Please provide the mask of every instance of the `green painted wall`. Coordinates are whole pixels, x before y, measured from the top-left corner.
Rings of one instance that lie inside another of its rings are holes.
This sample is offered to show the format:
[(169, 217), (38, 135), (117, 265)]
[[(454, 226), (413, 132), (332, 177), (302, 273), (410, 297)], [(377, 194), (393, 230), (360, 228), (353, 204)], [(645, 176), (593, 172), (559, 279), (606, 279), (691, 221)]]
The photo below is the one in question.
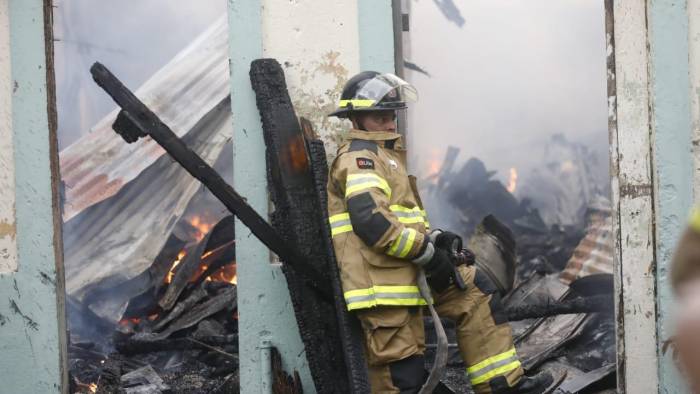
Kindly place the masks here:
[(18, 272), (0, 275), (0, 393), (56, 393), (61, 391), (62, 361), (65, 333), (64, 312), (57, 302), (57, 292), (62, 293), (62, 272), (56, 270), (56, 251), (61, 246), (54, 244), (57, 239), (55, 225), (55, 200), (52, 191), (52, 171), (50, 157), (56, 143), (55, 134), (49, 131), (47, 78), (44, 36), (44, 3), (39, 0), (10, 0), (11, 63), (13, 86), (12, 109), (16, 172), (16, 208), (18, 255)]
[(686, 11), (687, 5), (685, 0), (652, 0), (647, 3), (651, 70), (651, 99), (653, 107), (652, 124), (652, 150), (654, 154), (654, 177), (656, 231), (657, 327), (659, 346), (659, 392), (668, 393), (685, 392), (670, 355), (662, 356), (660, 348), (663, 342), (673, 335), (672, 319), (674, 302), (670, 287), (669, 266), (676, 242), (680, 236), (692, 204), (693, 164), (691, 137), (690, 92), (688, 61), (688, 17)]
[[(275, 346), (281, 351), (286, 370), (300, 370), (305, 392), (315, 392), (308, 368), (287, 288), (285, 279), (278, 266), (268, 264), (269, 252), (242, 224), (237, 223), (236, 232), (239, 290), (239, 338), (241, 373), (241, 393), (269, 393), (268, 369), (265, 360), (266, 346)], [(268, 215), (268, 200), (266, 180), (265, 150), (260, 121), (248, 74), (251, 60), (265, 56), (275, 56), (265, 51), (281, 44), (266, 42), (271, 36), (264, 36), (265, 28), (272, 28), (263, 17), (262, 5), (280, 7), (296, 7), (296, 3), (282, 4), (260, 0), (229, 0), (229, 14), (231, 73), (231, 91), (234, 132), (234, 186), (262, 216)], [(360, 56), (359, 63), (363, 68), (394, 72), (393, 28), (390, 0), (372, 1), (360, 0), (358, 4), (358, 24)], [(338, 8), (337, 15), (308, 15), (308, 21), (295, 21), (288, 26), (282, 24), (274, 25), (278, 28), (290, 27), (290, 32), (282, 37), (303, 37), (289, 45), (302, 46), (325, 40), (316, 36), (305, 38), (305, 23), (313, 24), (314, 18), (331, 18), (341, 24), (349, 14)], [(296, 58), (277, 59), (295, 64)], [(314, 85), (314, 80), (306, 82)]]
[(392, 0), (358, 0), (358, 15), (360, 58), (360, 69), (391, 73), (395, 73), (394, 50), (394, 39), (392, 5)]

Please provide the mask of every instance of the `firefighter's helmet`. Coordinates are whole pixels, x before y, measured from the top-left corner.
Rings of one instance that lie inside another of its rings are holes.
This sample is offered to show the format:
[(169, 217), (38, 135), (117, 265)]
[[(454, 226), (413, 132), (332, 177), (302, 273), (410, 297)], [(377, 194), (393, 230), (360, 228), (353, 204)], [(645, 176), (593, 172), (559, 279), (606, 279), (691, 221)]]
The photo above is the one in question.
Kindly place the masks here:
[(362, 111), (392, 111), (406, 108), (406, 104), (417, 100), (417, 91), (412, 85), (393, 74), (389, 73), (382, 74), (374, 71), (364, 71), (351, 78), (344, 86), (338, 108), (328, 116), (347, 118), (350, 113)]

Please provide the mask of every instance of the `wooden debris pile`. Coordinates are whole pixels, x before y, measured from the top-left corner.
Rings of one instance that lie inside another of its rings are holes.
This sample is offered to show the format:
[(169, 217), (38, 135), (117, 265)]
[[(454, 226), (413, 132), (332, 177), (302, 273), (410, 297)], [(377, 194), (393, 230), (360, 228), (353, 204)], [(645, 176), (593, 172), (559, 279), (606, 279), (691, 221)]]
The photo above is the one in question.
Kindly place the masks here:
[[(526, 372), (532, 374), (543, 369), (551, 370), (559, 387), (554, 392), (602, 392), (615, 388), (616, 361), (612, 263), (612, 239), (609, 202), (603, 198), (594, 199), (580, 225), (546, 225), (541, 214), (526, 197), (516, 197), (511, 186), (494, 179), (495, 171), (488, 171), (483, 162), (474, 158), (467, 161), (459, 171), (452, 171), (460, 150), (451, 146), (439, 171), (425, 180), (423, 196), (433, 224), (461, 233), (467, 239), (471, 238), (484, 218), (492, 215), (512, 230), (516, 245), (516, 263), (513, 287), (502, 299), (513, 330), (516, 347)], [(470, 389), (463, 372), (464, 366), (458, 353), (455, 335), (451, 339), (451, 357), (446, 382), (456, 393)], [(427, 332), (428, 356), (433, 346), (432, 333)], [(426, 328), (432, 327), (427, 321)]]
[[(71, 392), (109, 393), (228, 392), (238, 392), (238, 329), (236, 273), (233, 219), (230, 215), (219, 222), (196, 243), (186, 244), (173, 235), (148, 271), (149, 285), (145, 291), (132, 293), (122, 318), (116, 325), (99, 317), (73, 299), (68, 309), (72, 315), (82, 314), (83, 321), (71, 320), (70, 369), (73, 386)], [(142, 279), (121, 283), (115, 288), (108, 288), (92, 293), (94, 304), (99, 304), (94, 298), (140, 288), (132, 282), (145, 283)], [(102, 304), (109, 305), (108, 299)]]

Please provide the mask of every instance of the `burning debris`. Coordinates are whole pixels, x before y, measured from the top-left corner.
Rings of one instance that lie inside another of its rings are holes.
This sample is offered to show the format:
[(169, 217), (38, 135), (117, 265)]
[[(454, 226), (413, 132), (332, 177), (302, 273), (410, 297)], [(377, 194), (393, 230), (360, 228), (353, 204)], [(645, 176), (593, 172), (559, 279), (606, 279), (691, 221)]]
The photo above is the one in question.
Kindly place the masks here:
[[(453, 170), (459, 150), (449, 146), (441, 167), (434, 169), (426, 181), (424, 197), (431, 221), (462, 233), (477, 257), (477, 264), (488, 266), (487, 272), (505, 294), (503, 299), (506, 314), (511, 321), (517, 350), (526, 371), (531, 374), (539, 369), (549, 369), (554, 373), (560, 392), (580, 392), (591, 386), (590, 393), (615, 387), (615, 338), (613, 305), (612, 254), (613, 249), (610, 204), (602, 195), (606, 188), (596, 183), (591, 163), (586, 163), (588, 150), (555, 135), (548, 147), (547, 176), (538, 171), (532, 175), (522, 178), (515, 167), (509, 170), (507, 186), (494, 179), (495, 171), (489, 171), (481, 160), (472, 158), (458, 171)], [(490, 228), (504, 226), (511, 229), (515, 248), (502, 244), (496, 249), (502, 253), (515, 249), (517, 265), (513, 266), (494, 264), (493, 251), (484, 247), (483, 227)], [(467, 390), (468, 384), (463, 375), (463, 368), (453, 338), (451, 342), (452, 355), (446, 384), (457, 392)], [(553, 193), (544, 199), (532, 189), (544, 190)], [(429, 341), (435, 335), (428, 332)], [(432, 326), (426, 322), (426, 329)]]
[[(282, 261), (316, 388), (345, 391), (352, 387), (367, 387), (362, 352), (355, 340), (357, 322), (345, 312), (343, 299), (331, 294), (339, 284), (330, 246), (318, 241), (319, 237), (328, 240), (323, 200), (326, 172), (325, 161), (300, 160), (300, 152), (325, 159), (322, 143), (303, 138), (288, 122), (296, 119), (290, 101), (287, 108), (270, 98), (287, 88), (271, 61), (259, 61), (252, 75), (268, 143), (271, 191), (276, 210), (272, 227), (259, 217), (210, 165), (232, 168), (222, 153), (230, 141), (229, 100), (220, 87), (229, 85), (216, 78), (199, 78), (220, 66), (221, 43), (205, 48), (193, 46), (188, 57), (180, 56), (142, 90), (155, 93), (176, 75), (201, 84), (206, 100), (183, 117), (163, 106), (164, 119), (176, 126), (176, 134), (161, 122), (149, 133), (139, 119), (156, 116), (97, 64), (92, 73), (125, 109), (108, 117), (86, 141), (105, 140), (116, 147), (111, 127), (130, 143), (148, 134), (151, 138), (137, 148), (120, 146), (97, 170), (86, 169), (77, 147), (61, 156), (67, 172), (68, 202), (76, 202), (66, 214), (71, 366), (74, 392), (238, 392), (237, 291), (233, 216), (223, 216), (224, 206), (236, 214)], [(540, 214), (547, 206), (526, 197), (529, 179), (511, 167), (507, 185), (493, 179), (493, 175), (479, 159), (470, 159), (459, 172), (451, 171), (460, 150), (450, 147), (442, 167), (435, 166), (430, 182), (427, 205), (434, 219), (478, 241), (481, 219), (488, 217), (481, 227), (504, 234), (490, 249), (474, 247), (478, 264), (485, 264), (486, 254), (517, 253), (517, 266), (491, 267), (490, 275), (500, 277), (508, 314), (517, 335), (516, 343), (527, 370), (556, 364), (565, 384), (581, 386), (587, 379), (601, 379), (613, 373), (610, 351), (614, 342), (610, 311), (602, 306), (610, 296), (609, 292), (581, 293), (575, 289), (594, 272), (608, 272), (609, 210), (597, 208), (585, 227), (576, 220), (553, 224), (561, 216)], [(584, 151), (577, 158), (548, 166), (553, 174), (577, 174)], [(204, 193), (186, 171), (173, 163), (154, 142), (163, 146), (177, 161), (214, 193), (221, 202)], [(301, 391), (298, 379), (276, 370), (280, 383), (294, 392)], [(560, 204), (555, 211), (591, 200), (596, 188), (584, 187), (584, 197), (571, 204)], [(90, 193), (116, 173), (118, 177), (106, 195)], [(548, 189), (558, 192), (583, 178), (570, 177)], [(462, 366), (447, 382), (461, 389), (464, 383)], [(185, 58), (207, 56), (211, 62), (202, 69)], [(147, 160), (133, 167), (123, 162), (134, 154)], [(222, 34), (219, 27), (204, 34), (218, 43)], [(566, 151), (567, 143), (555, 138), (553, 152)], [(433, 204), (446, 208), (442, 213), (430, 208)], [(570, 194), (562, 192), (556, 198), (566, 200)]]
[[(230, 392), (238, 389), (238, 360), (235, 255), (233, 217), (229, 215), (214, 226), (198, 223), (203, 234), (199, 242), (186, 244), (173, 235), (159, 255), (164, 264), (157, 259), (151, 267), (161, 265), (166, 268), (154, 268), (151, 272), (160, 272), (148, 290), (131, 298), (121, 320), (115, 325), (83, 310), (71, 310), (71, 314), (80, 313), (83, 318), (92, 320), (79, 325), (71, 318), (71, 344), (69, 351), (75, 392), (111, 393), (115, 392), (138, 393), (183, 392), (202, 390), (206, 392)], [(85, 330), (85, 326), (100, 326), (104, 331), (98, 334)]]

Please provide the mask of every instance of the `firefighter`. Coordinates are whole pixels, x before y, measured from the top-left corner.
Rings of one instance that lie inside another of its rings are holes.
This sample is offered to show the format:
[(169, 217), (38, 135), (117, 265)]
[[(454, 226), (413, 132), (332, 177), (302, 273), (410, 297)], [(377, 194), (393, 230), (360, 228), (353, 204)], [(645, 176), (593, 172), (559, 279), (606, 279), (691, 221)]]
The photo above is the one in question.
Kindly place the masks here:
[(674, 339), (674, 347), (677, 354), (681, 370), (688, 380), (692, 392), (697, 392), (700, 387), (700, 337), (696, 334), (700, 328), (700, 208), (696, 208), (691, 217), (690, 221), (679, 242), (672, 261), (671, 270), (671, 281), (677, 302), (676, 311), (676, 335)]
[(456, 265), (450, 251), (463, 242), (455, 233), (436, 230), (432, 232), (418, 193), (414, 177), (407, 174), (405, 145), (396, 128), (396, 110), (406, 109), (406, 103), (418, 99), (415, 88), (395, 75), (366, 71), (351, 78), (344, 87), (338, 109), (330, 115), (349, 119), (353, 125), (331, 166), (328, 184), (328, 211), (334, 247), (340, 269), (344, 295), (348, 310), (354, 312), (362, 324), (372, 393), (417, 393), (427, 377), (423, 358), (425, 343), (422, 308), (426, 303), (416, 284), (418, 270), (423, 269), (433, 293), (435, 307), (441, 316), (455, 321), (459, 346), (469, 380), (477, 393), (540, 393), (553, 381), (547, 372), (530, 378), (525, 376), (513, 344), (511, 329), (503, 312), (498, 292), (488, 277), (473, 265)]

